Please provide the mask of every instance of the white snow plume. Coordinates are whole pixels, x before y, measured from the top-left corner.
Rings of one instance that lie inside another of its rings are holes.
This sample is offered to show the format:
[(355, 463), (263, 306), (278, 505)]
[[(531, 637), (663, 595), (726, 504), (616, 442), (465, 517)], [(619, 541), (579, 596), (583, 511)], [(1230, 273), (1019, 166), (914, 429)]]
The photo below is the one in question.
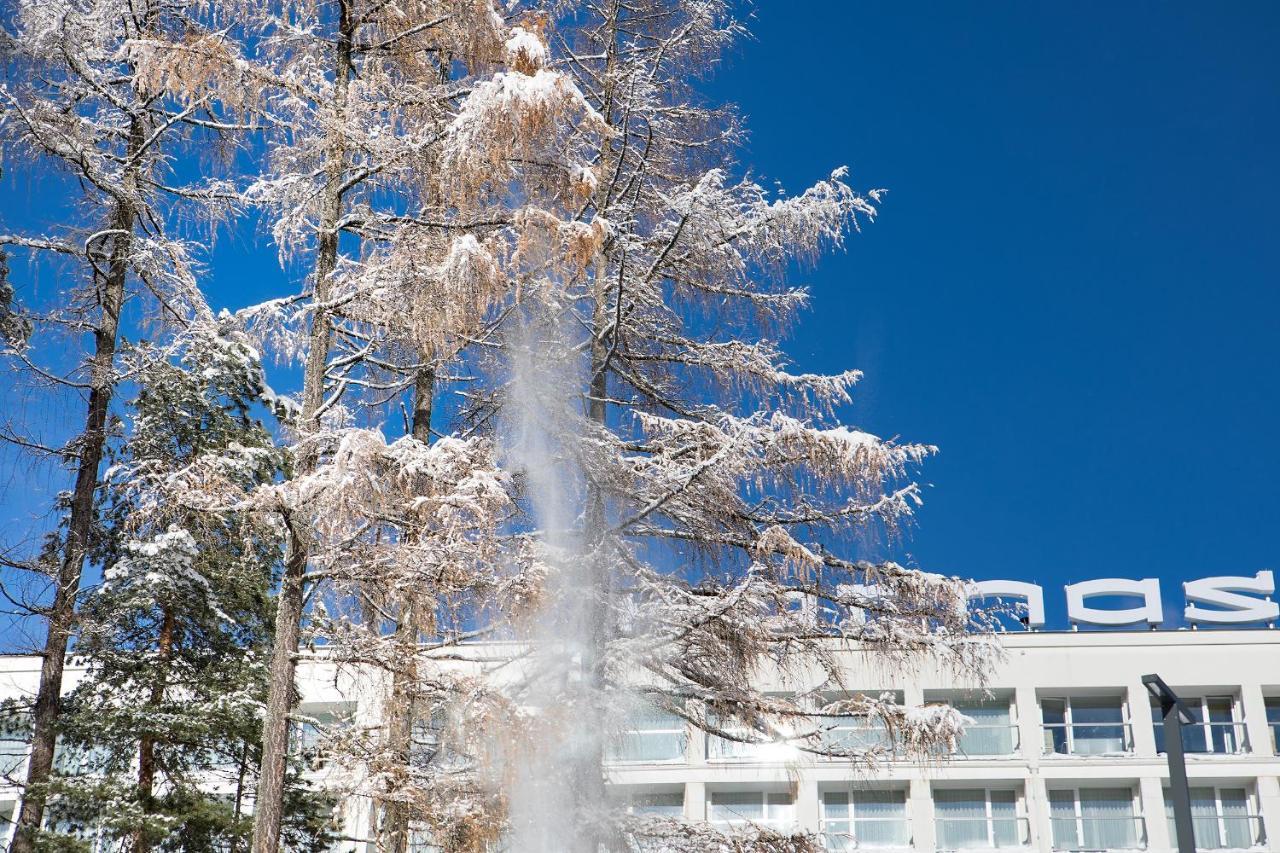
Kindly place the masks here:
[(509, 793), (510, 847), (523, 853), (596, 853), (595, 835), (605, 820), (600, 759), (619, 703), (607, 700), (598, 680), (603, 615), (607, 606), (597, 570), (603, 562), (590, 552), (587, 479), (581, 457), (586, 432), (581, 397), (584, 367), (567, 313), (545, 297), (526, 300), (511, 349), (512, 369), (505, 415), (510, 443), (505, 449), (506, 464), (523, 480), (523, 492), (532, 523), (530, 549), (546, 578), (542, 609), (524, 626), (529, 653), (518, 698), (531, 723), (521, 743), (504, 745), (513, 762)]

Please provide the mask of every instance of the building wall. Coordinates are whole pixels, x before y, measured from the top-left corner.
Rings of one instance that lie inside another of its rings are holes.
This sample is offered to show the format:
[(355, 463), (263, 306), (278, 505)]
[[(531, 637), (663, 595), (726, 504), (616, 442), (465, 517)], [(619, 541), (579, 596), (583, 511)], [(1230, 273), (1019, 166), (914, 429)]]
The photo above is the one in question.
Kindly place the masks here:
[[(905, 792), (912, 848), (923, 851), (936, 849), (933, 792), (946, 788), (1014, 788), (1018, 793), (1018, 807), (1030, 843), (1023, 848), (1051, 852), (1050, 792), (1072, 788), (1123, 787), (1132, 791), (1136, 813), (1145, 818), (1145, 849), (1164, 852), (1174, 847), (1164, 816), (1163, 787), (1168, 777), (1165, 757), (1157, 752), (1148, 696), (1140, 676), (1156, 672), (1182, 696), (1231, 696), (1239, 752), (1187, 756), (1191, 784), (1244, 788), (1266, 831), (1262, 848), (1280, 852), (1280, 758), (1267, 716), (1267, 698), (1280, 702), (1280, 631), (1256, 630), (1046, 632), (1010, 634), (1002, 638), (1003, 655), (985, 687), (996, 697), (1009, 696), (1018, 745), (1009, 755), (942, 759), (924, 764), (895, 760), (870, 772), (845, 761), (816, 758), (778, 745), (746, 759), (709, 758), (706, 737), (690, 731), (684, 756), (665, 762), (612, 764), (609, 782), (631, 792), (683, 791), (685, 818), (706, 819), (708, 798), (720, 791), (768, 791), (793, 793), (795, 821), (802, 830), (821, 832), (823, 791), (892, 788)], [(1080, 701), (1114, 696), (1123, 708), (1128, 749), (1114, 754), (1084, 755), (1046, 753), (1045, 700), (1063, 697)], [(928, 666), (906, 669), (850, 649), (844, 655), (847, 688), (865, 692), (896, 691), (908, 704), (963, 699), (976, 688)], [(363, 723), (377, 718), (377, 708), (361, 697), (377, 695), (321, 660), (303, 664), (299, 677), (304, 712), (350, 702)], [(38, 674), (38, 661), (31, 657), (0, 657), (0, 698), (32, 695)], [(354, 801), (346, 805), (349, 838), (368, 838), (368, 805)], [(787, 690), (808, 687), (765, 675), (760, 681), (767, 690)], [(0, 789), (0, 803), (15, 796)], [(68, 689), (78, 675), (72, 669)]]

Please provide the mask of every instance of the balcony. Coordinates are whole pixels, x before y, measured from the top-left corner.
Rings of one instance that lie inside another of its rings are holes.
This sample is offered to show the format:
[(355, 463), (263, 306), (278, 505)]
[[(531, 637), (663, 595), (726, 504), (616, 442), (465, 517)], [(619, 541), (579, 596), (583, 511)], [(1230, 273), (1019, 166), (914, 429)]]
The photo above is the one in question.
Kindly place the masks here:
[[(1240, 722), (1208, 722), (1182, 725), (1183, 751), (1189, 754), (1210, 754), (1223, 755), (1242, 754), (1250, 751), (1245, 723)], [(1163, 721), (1153, 723), (1157, 752), (1162, 754), (1166, 752)]]
[(684, 720), (673, 714), (652, 711), (632, 715), (629, 721), (629, 728), (613, 742), (607, 745), (607, 760), (616, 763), (676, 763), (686, 761), (687, 729)]
[(823, 729), (822, 743), (824, 747), (844, 754), (875, 751), (890, 755), (895, 751), (895, 744), (892, 737), (883, 725), (859, 718), (827, 716), (815, 717), (816, 724)]
[(1146, 820), (1140, 816), (1127, 815), (1112, 817), (1095, 816), (1051, 818), (1053, 849), (1078, 853), (1086, 851), (1107, 851), (1145, 849), (1147, 845)]
[(841, 820), (823, 820), (821, 832), (825, 848), (834, 853), (866, 849), (906, 849), (912, 845), (907, 818), (868, 818), (855, 821)]
[(1021, 748), (1019, 730), (1017, 724), (1005, 723), (1003, 724), (983, 724), (967, 726), (959, 739), (952, 755), (959, 758), (1008, 756), (1016, 754)]
[(937, 849), (944, 851), (1025, 847), (1030, 845), (1030, 819), (1023, 816), (1004, 817), (936, 817)]
[(1094, 756), (1127, 753), (1133, 750), (1132, 726), (1126, 720), (1124, 703), (1120, 697), (1083, 696), (1047, 698), (1041, 699), (1041, 708), (1044, 739), (1043, 749), (1046, 755)]
[[(1262, 815), (1197, 815), (1193, 814), (1193, 821), (1196, 850), (1241, 850), (1263, 846), (1266, 840)], [(1176, 844), (1176, 828), (1171, 818), (1168, 829), (1171, 842)]]

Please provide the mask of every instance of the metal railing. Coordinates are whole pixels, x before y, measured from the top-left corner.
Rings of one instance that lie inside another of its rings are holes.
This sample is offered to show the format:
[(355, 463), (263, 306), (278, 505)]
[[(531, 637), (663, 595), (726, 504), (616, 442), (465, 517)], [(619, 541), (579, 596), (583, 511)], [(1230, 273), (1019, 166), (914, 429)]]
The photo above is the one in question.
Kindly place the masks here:
[(986, 849), (1029, 846), (1030, 841), (1030, 819), (1024, 816), (1010, 817), (956, 817), (936, 817), (937, 849), (944, 850)]
[[(1200, 850), (1245, 849), (1263, 844), (1266, 838), (1262, 815), (1217, 815), (1197, 814), (1193, 813), (1192, 817), (1195, 834), (1195, 847)], [(1172, 818), (1169, 822), (1170, 840), (1176, 842), (1176, 831)]]
[[(1245, 724), (1241, 722), (1199, 722), (1182, 725), (1183, 751), (1190, 754), (1237, 754), (1251, 751)], [(1165, 753), (1163, 721), (1153, 721), (1157, 752)]]
[(1132, 724), (1126, 722), (1111, 723), (1043, 724), (1044, 754), (1087, 755), (1100, 755), (1133, 752)]
[(1146, 819), (1141, 816), (1106, 817), (1086, 816), (1068, 817), (1051, 817), (1053, 849), (1083, 853), (1087, 851), (1100, 851), (1142, 849), (1147, 846)]

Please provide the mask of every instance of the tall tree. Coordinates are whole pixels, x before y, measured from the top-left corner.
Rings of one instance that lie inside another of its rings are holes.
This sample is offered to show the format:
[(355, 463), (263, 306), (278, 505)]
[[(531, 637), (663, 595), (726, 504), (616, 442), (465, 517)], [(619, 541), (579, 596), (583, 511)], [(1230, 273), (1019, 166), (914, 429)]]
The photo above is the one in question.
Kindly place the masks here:
[[(414, 519), (381, 518), (387, 501), (369, 503), (364, 478), (338, 479), (334, 471), (359, 463), (395, 481), (398, 465), (418, 465), (426, 444), (391, 440), (379, 430), (352, 429), (360, 402), (377, 406), (434, 376), (435, 365), (449, 359), (442, 345), (485, 294), (446, 294), (434, 288), (444, 267), (467, 276), (469, 223), (424, 200), (420, 171), (427, 167), (464, 83), (451, 85), (448, 72), (501, 58), (502, 20), (488, 1), (389, 4), (375, 0), (345, 0), (323, 5), (289, 1), (231, 6), (231, 30), (253, 35), (170, 41), (155, 39), (138, 46), (154, 76), (188, 104), (203, 98), (246, 103), (267, 130), (261, 174), (245, 188), (242, 199), (270, 216), (273, 237), (286, 263), (302, 259), (306, 272), (304, 293), (246, 310), (241, 316), (282, 356), (302, 363), (301, 391), (288, 420), (294, 442), (291, 480), (261, 493), (259, 506), (282, 517), (287, 533), (287, 553), (278, 602), (263, 742), (263, 778), (256, 805), (254, 851), (274, 851), (278, 844), (297, 648), (307, 624), (306, 599), (323, 600), (319, 587), (342, 585), (367, 617), (376, 601), (357, 550), (387, 552), (386, 529), (416, 526)], [(483, 442), (446, 442), (429, 451), (442, 458), (482, 465)], [(353, 521), (365, 511), (375, 514), (363, 527)], [(397, 582), (383, 571), (378, 580), (391, 588)], [(402, 483), (423, 475), (407, 469)], [(421, 405), (437, 392), (431, 382)], [(464, 289), (468, 279), (448, 279)], [(387, 616), (396, 620), (400, 601)]]
[[(88, 671), (68, 700), (60, 727), (65, 745), (93, 759), (54, 778), (51, 811), (59, 826), (90, 828), (136, 853), (151, 850), (209, 851), (247, 847), (259, 757), (260, 707), (267, 691), (263, 659), (270, 645), (270, 586), (281, 557), (278, 528), (247, 511), (247, 495), (280, 475), (283, 455), (253, 412), (264, 390), (256, 351), (226, 317), (215, 326), (200, 323), (187, 334), (177, 363), (145, 346), (131, 350), (125, 360), (135, 367), (139, 390), (125, 414), (128, 425), (106, 477), (102, 582), (88, 594), (81, 612), (75, 655)], [(324, 832), (330, 803), (300, 784), (296, 771), (291, 778), (290, 849), (321, 850), (331, 841)]]
[[(989, 658), (982, 617), (970, 616), (963, 582), (855, 555), (862, 542), (897, 531), (920, 500), (910, 474), (935, 448), (886, 440), (842, 424), (835, 416), (861, 374), (852, 370), (830, 376), (792, 372), (777, 341), (808, 302), (807, 292), (787, 282), (795, 266), (843, 243), (845, 232), (874, 215), (878, 192), (853, 192), (842, 169), (797, 196), (774, 198), (754, 180), (733, 177), (745, 131), (732, 109), (705, 105), (691, 84), (743, 30), (728, 2), (697, 0), (610, 0), (591, 4), (546, 4), (547, 16), (529, 19), (509, 43), (510, 67), (472, 89), (450, 130), (440, 177), (458, 205), (488, 204), (486, 219), (510, 221), (487, 238), (492, 262), (518, 286), (504, 329), (506, 371), (494, 371), (493, 399), (504, 405), (512, 463), (523, 477), (536, 546), (526, 552), (542, 565), (547, 606), (532, 634), (538, 660), (512, 690), (514, 700), (545, 708), (531, 734), (529, 779), (512, 791), (512, 831), (521, 850), (624, 848), (655, 829), (607, 817), (602, 762), (607, 736), (585, 736), (577, 719), (602, 720), (604, 733), (624, 727), (619, 710), (654, 705), (718, 736), (736, 740), (789, 739), (801, 748), (874, 763), (881, 751), (833, 743), (825, 733), (836, 717), (880, 718), (907, 748), (920, 754), (956, 736), (959, 716), (862, 697), (827, 700), (842, 688), (837, 650), (852, 644), (890, 659), (930, 658), (980, 676)], [(765, 667), (790, 673), (819, 670), (795, 696), (773, 697), (753, 686)], [(663, 849), (702, 849), (706, 839), (677, 827)], [(777, 849), (778, 838), (760, 837), (760, 849)]]
[[(10, 549), (7, 564), (48, 578), (48, 591), (32, 609), (48, 623), (39, 685), (33, 709), (33, 740), (23, 801), (12, 850), (29, 852), (43, 815), (45, 791), (53, 759), (65, 659), (86, 557), (94, 547), (101, 462), (112, 426), (112, 400), (121, 376), (117, 356), (127, 302), (139, 296), (158, 325), (179, 324), (207, 314), (192, 271), (191, 246), (167, 233), (172, 205), (209, 202), (215, 196), (206, 190), (170, 186), (169, 159), (188, 134), (214, 129), (201, 102), (178, 108), (152, 92), (138, 73), (129, 48), (132, 40), (158, 32), (186, 29), (181, 5), (115, 0), (16, 2), (7, 28), (0, 37), (11, 75), (0, 87), (4, 144), (21, 161), (70, 179), (66, 185), (79, 195), (63, 209), (64, 221), (45, 234), (0, 234), (0, 243), (33, 253), (38, 267), (56, 270), (62, 285), (57, 302), (48, 310), (15, 308), (10, 284), (5, 295), (7, 359), (36, 379), (82, 401), (82, 418), (70, 440), (58, 447), (12, 430), (5, 439), (70, 467), (74, 484), (56, 508), (61, 520), (40, 554), (32, 557)], [(79, 351), (86, 344), (82, 361), (66, 353)]]

